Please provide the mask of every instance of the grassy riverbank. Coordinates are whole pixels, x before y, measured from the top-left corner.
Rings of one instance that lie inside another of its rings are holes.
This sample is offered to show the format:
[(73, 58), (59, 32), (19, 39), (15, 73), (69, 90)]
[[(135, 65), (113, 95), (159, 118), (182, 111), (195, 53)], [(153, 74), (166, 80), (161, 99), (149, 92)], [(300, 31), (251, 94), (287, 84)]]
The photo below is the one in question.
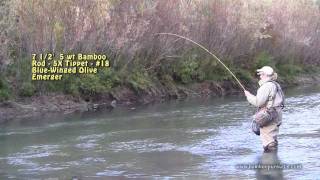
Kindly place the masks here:
[[(28, 60), (19, 61), (8, 66), (2, 74), (0, 81), (0, 101), (5, 101), (50, 94), (63, 94), (70, 95), (88, 102), (92, 102), (103, 101), (103, 98), (114, 99), (120, 101), (127, 101), (124, 94), (128, 91), (139, 99), (144, 103), (143, 96), (148, 96), (163, 98), (176, 98), (190, 95), (191, 94), (200, 94), (205, 92), (201, 88), (189, 89), (197, 84), (210, 84), (211, 89), (216, 89), (214, 94), (224, 94), (233, 91), (241, 90), (231, 75), (214, 59), (207, 57), (205, 59), (194, 52), (193, 54), (187, 53), (184, 57), (178, 58), (173, 62), (162, 64), (152, 70), (145, 67), (141, 64), (137, 65), (134, 63), (126, 68), (117, 69), (113, 67), (99, 70), (98, 74), (94, 75), (67, 75), (60, 81), (31, 81), (31, 67)], [(319, 68), (302, 64), (275, 64), (277, 63), (272, 56), (264, 52), (252, 57), (253, 59), (249, 61), (256, 62), (245, 68), (243, 64), (236, 64), (226, 61), (227, 64), (245, 86), (249, 89), (256, 87), (257, 78), (255, 70), (264, 65), (273, 65), (274, 69), (279, 73), (279, 81), (284, 85), (288, 86), (298, 84), (295, 80), (301, 76), (311, 76), (319, 72)], [(133, 62), (139, 61), (134, 58)]]
[[(31, 94), (14, 96), (8, 91), (3, 91), (5, 95), (5, 99), (0, 104), (0, 123), (3, 123), (12, 119), (21, 119), (53, 113), (72, 113), (78, 111), (89, 111), (112, 110), (115, 106), (126, 107), (132, 107), (141, 104), (148, 104), (165, 100), (174, 99), (183, 99), (187, 97), (202, 97), (217, 96), (242, 95), (242, 91), (234, 81), (230, 79), (220, 80), (205, 80), (197, 82), (184, 83), (174, 81), (171, 79), (168, 81), (149, 81), (150, 85), (141, 87), (139, 86), (134, 87), (128, 82), (126, 86), (120, 84), (107, 90), (101, 90), (96, 89), (92, 86), (89, 94), (82, 92), (76, 91), (76, 94), (68, 93), (61, 88), (61, 90), (57, 89), (40, 93), (34, 90), (33, 89)], [(284, 88), (291, 86), (307, 84), (320, 83), (319, 74), (309, 73), (307, 74), (299, 74), (296, 76), (286, 76), (287, 78), (280, 78), (281, 83)], [(249, 80), (245, 81), (245, 86), (253, 92), (257, 89), (257, 82), (252, 75)], [(12, 88), (7, 85), (6, 90)], [(78, 87), (73, 85), (80, 90), (81, 87)], [(81, 82), (80, 78), (77, 82)]]

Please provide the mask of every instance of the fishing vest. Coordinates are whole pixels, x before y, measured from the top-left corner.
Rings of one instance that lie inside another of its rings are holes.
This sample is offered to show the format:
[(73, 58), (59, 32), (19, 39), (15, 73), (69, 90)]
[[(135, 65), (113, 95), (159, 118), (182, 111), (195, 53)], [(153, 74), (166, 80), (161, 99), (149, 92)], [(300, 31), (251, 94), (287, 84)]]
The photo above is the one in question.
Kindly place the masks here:
[(268, 98), (268, 101), (266, 105), (267, 108), (276, 107), (281, 107), (283, 110), (284, 106), (285, 100), (284, 94), (281, 87), (280, 86), (278, 82), (270, 80), (272, 81), (267, 81), (273, 83), (276, 87), (276, 91), (271, 92)]

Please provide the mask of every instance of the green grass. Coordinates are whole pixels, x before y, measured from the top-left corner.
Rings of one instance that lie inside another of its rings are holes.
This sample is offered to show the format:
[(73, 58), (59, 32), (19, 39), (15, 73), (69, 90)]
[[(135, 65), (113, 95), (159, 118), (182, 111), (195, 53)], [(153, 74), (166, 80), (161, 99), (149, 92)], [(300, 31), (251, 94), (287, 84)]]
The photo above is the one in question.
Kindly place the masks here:
[(276, 66), (277, 71), (281, 78), (283, 78), (285, 81), (292, 82), (296, 76), (303, 72), (303, 67), (300, 66), (295, 64), (280, 64)]
[(0, 102), (3, 101), (10, 99), (11, 96), (9, 86), (5, 79), (4, 79), (1, 74), (0, 79)]

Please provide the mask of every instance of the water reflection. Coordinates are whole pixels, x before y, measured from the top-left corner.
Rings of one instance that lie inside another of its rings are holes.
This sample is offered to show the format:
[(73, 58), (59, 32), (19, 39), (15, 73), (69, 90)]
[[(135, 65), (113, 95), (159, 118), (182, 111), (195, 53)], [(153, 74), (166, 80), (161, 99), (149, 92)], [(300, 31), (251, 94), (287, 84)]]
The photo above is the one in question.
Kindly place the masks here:
[(261, 180), (269, 180), (271, 179), (282, 180), (284, 179), (283, 172), (283, 168), (279, 168), (279, 165), (281, 165), (281, 161), (279, 159), (277, 151), (273, 151), (275, 152), (265, 152), (257, 158), (257, 165), (261, 165), (261, 167), (257, 168), (256, 169), (256, 179)]

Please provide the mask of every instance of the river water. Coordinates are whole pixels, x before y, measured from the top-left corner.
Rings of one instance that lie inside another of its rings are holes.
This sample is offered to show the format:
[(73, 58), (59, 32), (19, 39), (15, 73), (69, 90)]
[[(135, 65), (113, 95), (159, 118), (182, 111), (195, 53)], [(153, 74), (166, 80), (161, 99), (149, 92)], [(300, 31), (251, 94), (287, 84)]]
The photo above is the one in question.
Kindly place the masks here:
[[(0, 126), (0, 179), (70, 179), (74, 177), (81, 179), (124, 179), (128, 178), (149, 179), (290, 179), (315, 179), (320, 177), (320, 86), (314, 87), (302, 87), (286, 90), (287, 105), (283, 115), (283, 123), (280, 128), (279, 143), (279, 149), (277, 153), (263, 153), (259, 136), (254, 135), (251, 131), (251, 116), (255, 109), (247, 103), (243, 97), (235, 97), (204, 99), (192, 99), (184, 101), (172, 101), (159, 104), (123, 110), (117, 109), (111, 112), (87, 113), (62, 116), (39, 117), (26, 121), (16, 121)], [(253, 165), (260, 165), (268, 166), (253, 168)]]

